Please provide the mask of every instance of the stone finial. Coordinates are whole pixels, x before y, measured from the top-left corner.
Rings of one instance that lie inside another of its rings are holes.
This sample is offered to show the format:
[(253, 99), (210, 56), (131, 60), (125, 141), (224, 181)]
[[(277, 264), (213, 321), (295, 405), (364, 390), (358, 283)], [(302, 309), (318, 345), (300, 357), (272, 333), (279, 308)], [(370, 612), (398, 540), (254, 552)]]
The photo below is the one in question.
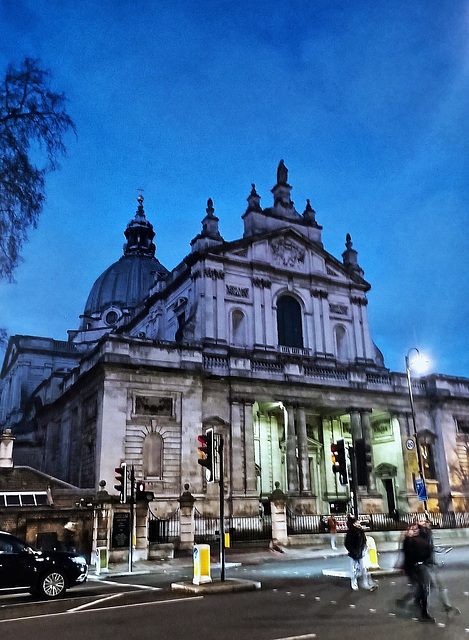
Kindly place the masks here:
[(320, 228), (316, 221), (316, 213), (314, 209), (312, 207), (310, 203), (310, 199), (306, 199), (306, 207), (304, 212), (303, 213), (303, 217), (306, 222), (310, 225), (317, 228)]
[(209, 216), (213, 216), (214, 214), (213, 200), (210, 197), (207, 201), (207, 206), (206, 211)]
[(358, 264), (357, 251), (352, 248), (353, 244), (351, 240), (351, 236), (348, 232), (346, 235), (346, 244), (345, 242), (346, 250), (342, 253), (344, 267), (345, 266), (348, 271), (360, 276), (363, 276), (364, 272)]
[(196, 499), (195, 498), (191, 493), (189, 490), (190, 486), (189, 483), (185, 483), (184, 486), (184, 492), (180, 495), (179, 500), (179, 501), (181, 508), (186, 507), (192, 508), (193, 505)]
[(261, 212), (262, 210), (260, 203), (260, 197), (256, 190), (254, 182), (250, 185), (252, 186), (250, 194), (247, 199), (248, 205), (246, 212), (253, 211)]
[(286, 500), (286, 497), (284, 493), (280, 488), (280, 484), (277, 480), (275, 483), (275, 488), (270, 497), (270, 501), (279, 504), (285, 504)]

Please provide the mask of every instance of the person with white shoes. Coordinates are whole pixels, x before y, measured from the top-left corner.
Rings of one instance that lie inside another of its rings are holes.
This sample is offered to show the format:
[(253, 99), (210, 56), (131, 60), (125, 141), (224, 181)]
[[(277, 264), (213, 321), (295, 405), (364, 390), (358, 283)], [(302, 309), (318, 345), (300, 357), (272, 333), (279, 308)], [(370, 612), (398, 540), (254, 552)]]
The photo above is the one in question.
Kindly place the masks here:
[(371, 591), (377, 588), (377, 586), (370, 577), (364, 565), (364, 558), (366, 550), (366, 536), (362, 526), (354, 516), (350, 515), (347, 520), (347, 532), (345, 538), (344, 545), (351, 560), (351, 588), (355, 591), (359, 589), (359, 578), (364, 589)]
[(328, 519), (328, 530), (329, 528), (331, 546), (332, 550), (337, 550), (336, 542), (337, 528), (337, 521), (333, 514), (331, 514)]

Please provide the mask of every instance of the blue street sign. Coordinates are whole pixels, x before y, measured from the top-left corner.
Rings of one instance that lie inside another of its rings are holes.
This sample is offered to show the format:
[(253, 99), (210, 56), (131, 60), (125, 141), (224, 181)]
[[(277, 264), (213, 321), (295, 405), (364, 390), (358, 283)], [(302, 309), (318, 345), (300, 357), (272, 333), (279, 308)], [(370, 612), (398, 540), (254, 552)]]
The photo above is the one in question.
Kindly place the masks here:
[(420, 501), (427, 501), (427, 498), (428, 499), (424, 480), (420, 478), (416, 478), (415, 481), (415, 490), (418, 496)]

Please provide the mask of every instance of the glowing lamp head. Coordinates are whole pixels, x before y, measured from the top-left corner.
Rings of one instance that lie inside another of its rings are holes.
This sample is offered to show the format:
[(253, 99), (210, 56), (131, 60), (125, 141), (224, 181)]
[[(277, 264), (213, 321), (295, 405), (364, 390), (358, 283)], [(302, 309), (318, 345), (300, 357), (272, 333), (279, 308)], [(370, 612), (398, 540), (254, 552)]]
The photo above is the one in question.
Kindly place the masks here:
[(427, 372), (430, 366), (430, 362), (428, 358), (424, 355), (417, 351), (409, 360), (409, 364), (408, 365), (410, 370), (414, 371), (416, 374), (421, 375)]

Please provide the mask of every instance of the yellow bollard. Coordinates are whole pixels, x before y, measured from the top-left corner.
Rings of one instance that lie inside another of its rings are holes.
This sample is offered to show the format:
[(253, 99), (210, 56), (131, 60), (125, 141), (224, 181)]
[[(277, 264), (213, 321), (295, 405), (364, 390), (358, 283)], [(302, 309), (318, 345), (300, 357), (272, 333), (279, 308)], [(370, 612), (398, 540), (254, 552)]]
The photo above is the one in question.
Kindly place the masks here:
[(230, 535), (229, 533), (225, 533), (225, 548), (230, 548)]
[(364, 564), (365, 568), (371, 571), (380, 569), (378, 559), (376, 544), (374, 538), (366, 535), (367, 544), (366, 555), (365, 553)]
[(193, 556), (194, 571), (193, 584), (197, 585), (211, 582), (212, 580), (210, 576), (210, 546), (205, 544), (194, 545)]

